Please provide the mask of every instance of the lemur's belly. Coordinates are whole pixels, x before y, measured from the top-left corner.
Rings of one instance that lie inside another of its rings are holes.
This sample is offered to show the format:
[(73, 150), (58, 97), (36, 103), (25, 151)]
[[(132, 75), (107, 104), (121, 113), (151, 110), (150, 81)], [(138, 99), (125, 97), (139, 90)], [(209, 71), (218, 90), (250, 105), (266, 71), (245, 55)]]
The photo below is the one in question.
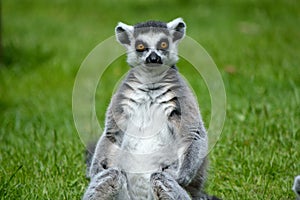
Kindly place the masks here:
[(134, 112), (131, 113), (129, 119), (127, 123), (127, 128), (123, 139), (122, 148), (133, 153), (140, 154), (148, 154), (159, 150), (170, 142), (170, 138), (171, 134), (168, 128), (167, 117), (163, 108), (160, 104), (156, 103), (148, 102), (147, 103), (135, 106)]
[(131, 112), (130, 116), (127, 122), (127, 128), (124, 135), (121, 148), (127, 155), (129, 159), (131, 167), (127, 168), (132, 172), (147, 172), (156, 170), (161, 166), (159, 166), (163, 159), (167, 158), (168, 156), (162, 153), (172, 145), (173, 141), (172, 133), (168, 125), (168, 120), (164, 108), (158, 103), (150, 101), (142, 104), (135, 105), (134, 112)]
[(124, 153), (122, 161), (121, 160), (122, 169), (127, 172), (128, 188), (131, 198), (138, 197), (139, 200), (143, 199), (148, 200), (153, 198), (150, 189), (150, 177), (151, 173), (161, 170), (162, 165), (169, 161), (175, 155), (171, 155), (174, 151), (170, 150), (173, 145), (173, 137), (168, 124), (166, 112), (163, 106), (158, 103), (149, 101), (142, 104), (132, 106), (127, 128), (122, 143), (122, 150)]

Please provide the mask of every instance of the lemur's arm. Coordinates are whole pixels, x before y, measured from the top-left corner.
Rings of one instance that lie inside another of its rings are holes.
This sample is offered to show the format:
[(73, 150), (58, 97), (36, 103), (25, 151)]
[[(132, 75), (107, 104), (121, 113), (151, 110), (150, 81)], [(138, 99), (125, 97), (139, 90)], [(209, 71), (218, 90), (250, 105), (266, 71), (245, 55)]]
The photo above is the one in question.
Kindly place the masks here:
[(196, 175), (201, 165), (205, 163), (207, 148), (207, 140), (205, 131), (200, 127), (191, 127), (190, 129), (182, 130), (184, 131), (188, 131), (188, 135), (184, 139), (184, 143), (183, 152), (180, 159), (180, 163), (179, 168), (177, 173), (178, 175), (177, 180), (179, 184), (184, 186), (189, 184)]
[(90, 166), (88, 177), (91, 178), (93, 177), (103, 170), (108, 168), (110, 160), (108, 155), (109, 155), (113, 145), (106, 136), (106, 133), (104, 132), (97, 144), (92, 160), (92, 162)]
[(201, 165), (205, 163), (208, 145), (206, 131), (203, 124), (199, 111), (198, 105), (195, 99), (190, 90), (186, 87), (184, 91), (182, 96), (178, 98), (178, 104), (177, 102), (179, 112), (174, 113), (178, 116), (173, 116), (173, 129), (178, 138), (179, 158), (179, 163), (176, 174), (176, 179), (180, 185), (184, 186), (189, 184), (193, 179), (196, 175)]
[(89, 172), (89, 177), (93, 177), (94, 176), (105, 169), (109, 168), (112, 164), (114, 161), (114, 153), (116, 149), (116, 145), (120, 145), (121, 138), (122, 134), (122, 130), (118, 127), (114, 117), (118, 114), (112, 112), (111, 106), (110, 106), (106, 114), (106, 120), (105, 129), (101, 137), (96, 146), (95, 152), (93, 156), (92, 161)]

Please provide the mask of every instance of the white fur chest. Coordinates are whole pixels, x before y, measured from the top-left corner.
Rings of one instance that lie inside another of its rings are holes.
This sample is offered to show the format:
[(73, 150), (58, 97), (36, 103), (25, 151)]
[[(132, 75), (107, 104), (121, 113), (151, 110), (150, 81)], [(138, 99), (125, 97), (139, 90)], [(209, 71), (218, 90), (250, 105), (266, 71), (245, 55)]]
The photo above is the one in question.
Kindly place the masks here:
[(127, 178), (129, 186), (129, 194), (133, 200), (135, 198), (148, 200), (153, 199), (150, 190), (150, 176), (152, 172), (160, 170), (162, 164), (172, 156), (168, 151), (173, 151), (169, 148), (175, 142), (168, 124), (168, 115), (174, 104), (167, 102), (174, 97), (174, 93), (168, 92), (169, 88), (165, 86), (155, 86), (154, 89), (144, 88), (141, 86), (130, 85), (136, 90), (129, 90), (123, 93), (127, 97), (122, 101), (123, 108), (127, 115), (126, 128), (121, 147), (123, 153), (119, 160), (120, 167), (127, 172)]
[(166, 109), (167, 103), (162, 103), (164, 98), (164, 94), (167, 89), (163, 87), (159, 89), (150, 90), (142, 88), (138, 88), (133, 92), (128, 92), (126, 96), (130, 99), (124, 107), (128, 117), (126, 129), (124, 136), (122, 145), (122, 149), (138, 154), (148, 154), (157, 151), (168, 144), (169, 144), (172, 139), (169, 127), (168, 126), (168, 109)]

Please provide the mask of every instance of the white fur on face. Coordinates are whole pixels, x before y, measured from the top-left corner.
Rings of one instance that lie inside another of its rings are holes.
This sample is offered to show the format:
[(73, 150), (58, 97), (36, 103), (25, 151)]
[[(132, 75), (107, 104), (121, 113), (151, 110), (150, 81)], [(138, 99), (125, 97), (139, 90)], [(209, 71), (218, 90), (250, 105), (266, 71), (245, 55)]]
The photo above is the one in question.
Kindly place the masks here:
[[(158, 33), (150, 31), (146, 33), (138, 35), (131, 43), (131, 45), (127, 50), (128, 57), (127, 58), (127, 62), (132, 66), (140, 66), (144, 65), (146, 58), (152, 53), (150, 52), (154, 52), (159, 56), (160, 56), (164, 65), (170, 66), (175, 65), (178, 60), (177, 51), (177, 45), (172, 42), (172, 38), (164, 33)], [(149, 51), (147, 51), (140, 53), (136, 52), (135, 45), (135, 41), (136, 41), (138, 40), (142, 41), (148, 45)], [(167, 53), (163, 53), (162, 51), (157, 49), (157, 45), (159, 41), (164, 38), (168, 39), (169, 43), (169, 46), (167, 50)]]

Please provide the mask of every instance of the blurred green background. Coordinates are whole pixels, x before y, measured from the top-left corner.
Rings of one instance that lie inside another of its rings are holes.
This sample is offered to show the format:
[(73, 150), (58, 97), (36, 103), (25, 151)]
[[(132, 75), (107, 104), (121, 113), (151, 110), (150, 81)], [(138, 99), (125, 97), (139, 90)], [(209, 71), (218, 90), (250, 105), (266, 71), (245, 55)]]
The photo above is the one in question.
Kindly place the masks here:
[[(18, 0), (2, 0), (2, 41), (3, 49), (0, 70), (0, 199), (80, 199), (88, 183), (85, 177), (84, 146), (77, 133), (72, 116), (72, 91), (76, 74), (83, 60), (97, 44), (114, 34), (114, 29), (118, 21), (133, 24), (151, 19), (169, 21), (179, 16), (183, 18), (187, 25), (187, 34), (199, 42), (207, 51), (215, 61), (222, 75), (225, 84), (227, 97), (227, 117), (221, 138), (210, 154), (210, 169), (206, 188), (208, 192), (224, 199), (293, 199), (294, 195), (291, 189), (294, 176), (300, 173), (300, 42), (300, 3), (296, 0), (271, 1), (267, 0), (251, 0), (247, 1), (229, 0), (198, 1), (194, 0), (161, 1), (157, 0), (129, 0), (125, 1), (109, 0), (100, 1), (66, 0), (40, 1)], [(97, 116), (103, 125), (104, 114), (115, 85), (128, 69), (124, 56), (112, 63), (100, 83), (105, 89), (97, 89)], [(178, 65), (180, 71), (189, 81), (197, 95), (204, 119), (207, 125), (210, 118), (210, 98), (205, 85), (188, 62), (181, 60)]]

